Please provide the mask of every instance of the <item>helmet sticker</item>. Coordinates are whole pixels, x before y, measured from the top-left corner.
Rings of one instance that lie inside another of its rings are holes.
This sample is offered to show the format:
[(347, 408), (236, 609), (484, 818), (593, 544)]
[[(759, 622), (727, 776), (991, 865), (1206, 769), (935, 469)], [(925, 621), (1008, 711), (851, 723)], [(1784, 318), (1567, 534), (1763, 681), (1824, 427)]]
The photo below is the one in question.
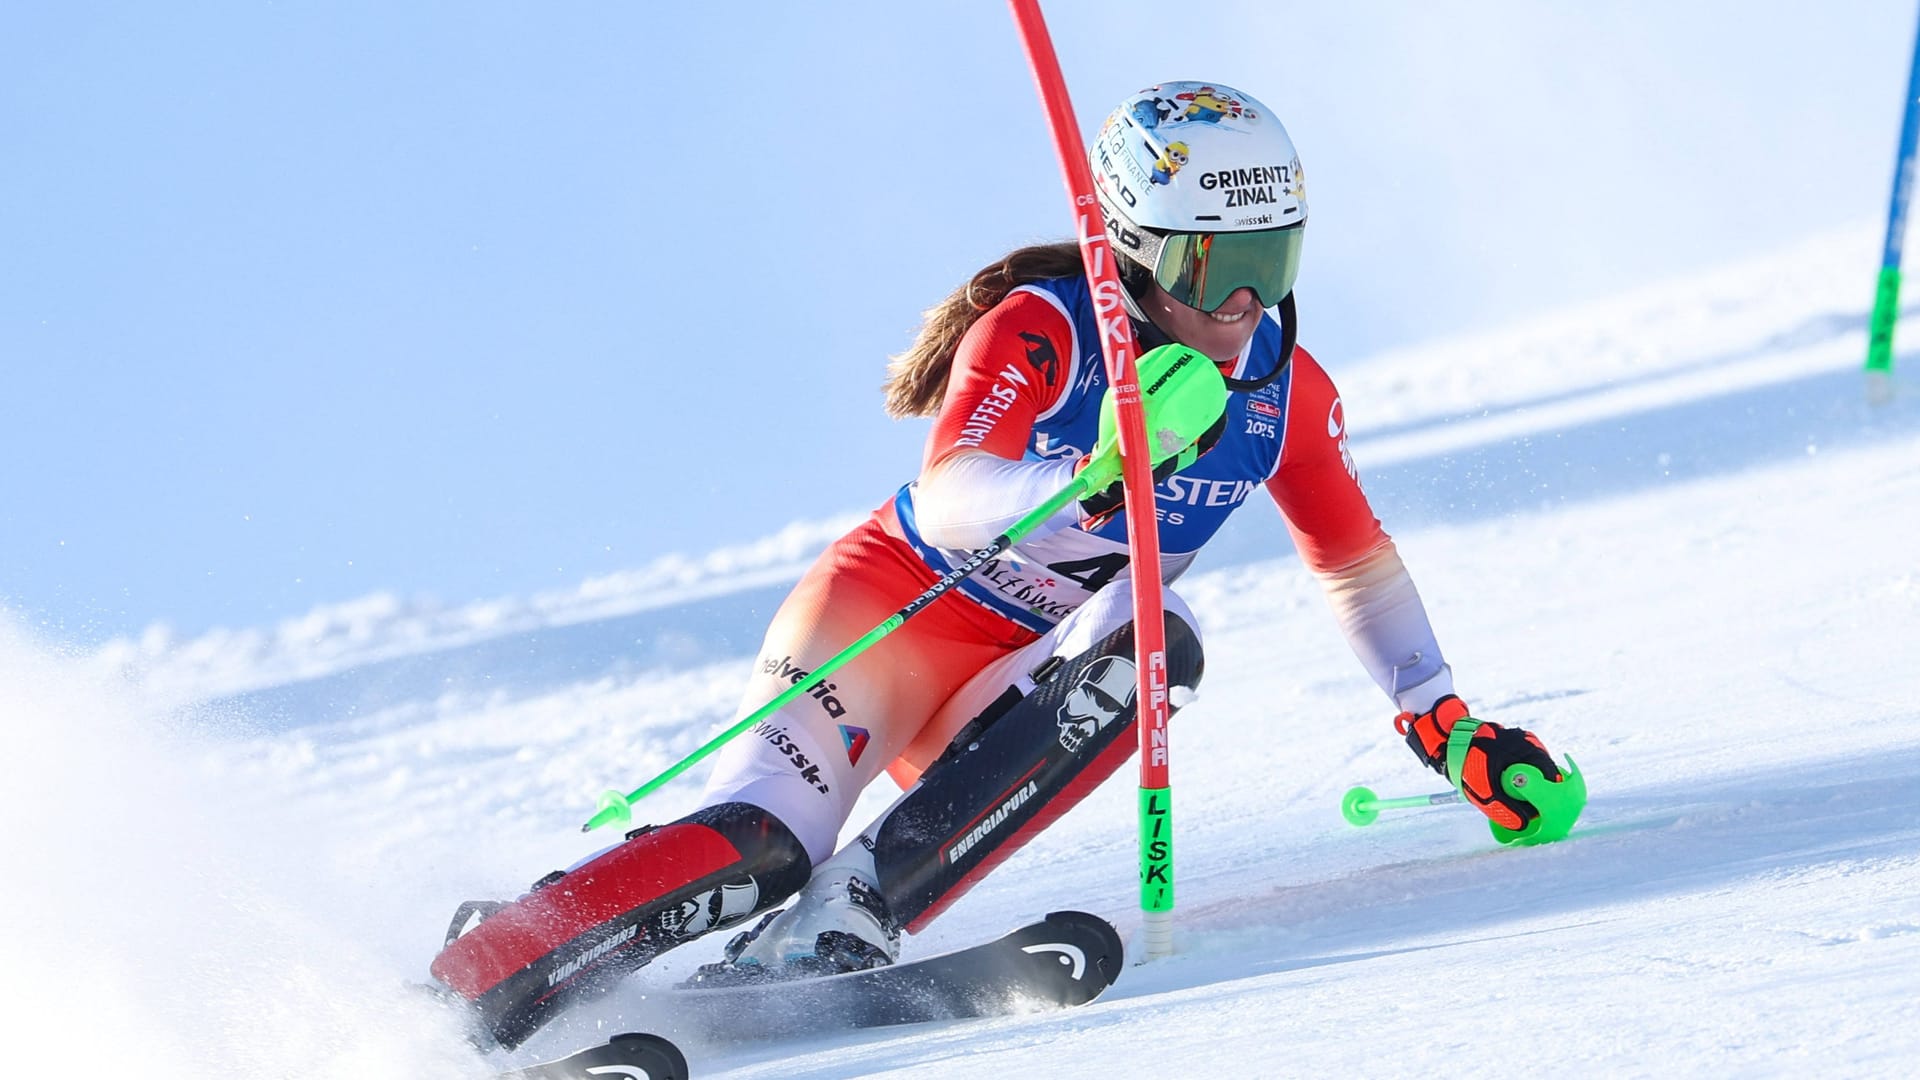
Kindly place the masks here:
[(1144, 100), (1136, 101), (1131, 108), (1132, 115), (1143, 128), (1154, 131), (1161, 123), (1177, 124), (1188, 123), (1217, 124), (1222, 120), (1257, 121), (1260, 114), (1229, 90), (1209, 85), (1163, 97), (1159, 92), (1162, 88), (1157, 86), (1143, 93)]
[(1184, 122), (1216, 123), (1222, 119), (1247, 120), (1258, 120), (1258, 114), (1243, 103), (1226, 92), (1218, 91), (1212, 87), (1205, 87), (1198, 91), (1176, 95), (1175, 101), (1187, 104), (1179, 119)]
[(1199, 186), (1204, 191), (1223, 193), (1225, 200), (1224, 207), (1228, 209), (1249, 207), (1279, 202), (1282, 196), (1292, 196), (1297, 184), (1294, 172), (1298, 160), (1296, 156), (1291, 163), (1244, 166), (1204, 172), (1199, 177)]
[[(1152, 182), (1150, 175), (1137, 154), (1130, 150), (1128, 132), (1117, 116), (1109, 119), (1095, 143), (1095, 154), (1101, 172), (1127, 193), (1123, 196), (1130, 205), (1134, 202), (1125, 182), (1114, 169), (1115, 160), (1124, 167), (1132, 183), (1143, 188)], [(1140, 145), (1149, 149), (1149, 159), (1159, 153), (1143, 138)]]
[(1162, 184), (1170, 183), (1171, 179), (1188, 161), (1189, 149), (1185, 142), (1176, 141), (1168, 144), (1154, 163), (1154, 167), (1150, 177), (1151, 183)]

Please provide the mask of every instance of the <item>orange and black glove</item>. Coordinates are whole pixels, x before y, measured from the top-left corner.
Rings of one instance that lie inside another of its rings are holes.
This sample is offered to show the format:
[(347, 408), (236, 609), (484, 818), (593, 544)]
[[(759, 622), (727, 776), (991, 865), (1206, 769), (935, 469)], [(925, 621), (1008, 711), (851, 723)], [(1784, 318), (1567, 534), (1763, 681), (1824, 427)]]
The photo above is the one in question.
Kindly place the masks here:
[[(1451, 782), (1456, 781), (1466, 798), (1495, 824), (1519, 832), (1538, 817), (1538, 809), (1525, 799), (1514, 797), (1505, 790), (1500, 780), (1508, 768), (1519, 763), (1535, 766), (1546, 780), (1558, 783), (1563, 775), (1538, 738), (1528, 731), (1473, 719), (1463, 701), (1456, 695), (1447, 695), (1422, 714), (1400, 713), (1394, 725), (1421, 760)], [(1456, 724), (1463, 720), (1477, 723), (1461, 765), (1461, 777), (1449, 776), (1447, 766), (1449, 740)]]

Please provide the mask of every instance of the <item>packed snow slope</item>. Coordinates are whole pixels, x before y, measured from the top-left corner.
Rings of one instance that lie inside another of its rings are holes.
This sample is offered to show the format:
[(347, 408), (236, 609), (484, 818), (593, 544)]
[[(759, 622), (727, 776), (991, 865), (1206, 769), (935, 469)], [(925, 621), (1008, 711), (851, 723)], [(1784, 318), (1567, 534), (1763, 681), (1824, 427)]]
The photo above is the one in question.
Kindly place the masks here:
[[(1909, 1076), (1920, 1063), (1920, 677), (1910, 659), (1920, 631), (1920, 382), (1903, 373), (1891, 403), (1870, 406), (1859, 372), (1876, 239), (1865, 229), (1478, 338), (1368, 358), (1322, 357), (1341, 385), (1362, 476), (1420, 585), (1463, 692), (1481, 717), (1528, 726), (1587, 773), (1593, 798), (1572, 840), (1543, 848), (1500, 849), (1475, 813), (1456, 807), (1401, 812), (1356, 830), (1336, 810), (1351, 783), (1396, 796), (1439, 788), (1391, 731), (1391, 708), (1354, 662), (1271, 512), (1254, 505), (1180, 590), (1201, 616), (1208, 675), (1174, 725), (1179, 955), (1129, 969), (1103, 1000), (1074, 1012), (772, 1043), (688, 1041), (699, 1077), (1521, 1075)], [(508, 895), (595, 848), (577, 829), (602, 787), (631, 787), (730, 721), (763, 618), (829, 527), (797, 526), (757, 553), (714, 553), (556, 597), (424, 613), (383, 597), (294, 624), (179, 642), (160, 631), (83, 656), (0, 626), (5, 889), (7, 1073), (50, 1062), (109, 1064), (152, 1077), (480, 1077), (488, 1068), (413, 994), (458, 899)], [(906, 946), (912, 956), (977, 940), (1056, 907), (1086, 908), (1137, 932), (1133, 789), (1123, 773)], [(511, 1061), (559, 1053), (605, 1032), (648, 1027), (659, 989), (719, 950), (711, 938), (672, 955), (617, 994), (557, 1022)], [(688, 809), (699, 784), (688, 777), (642, 809), (661, 821)], [(850, 513), (887, 493), (843, 492)], [(871, 790), (857, 820), (894, 794)]]

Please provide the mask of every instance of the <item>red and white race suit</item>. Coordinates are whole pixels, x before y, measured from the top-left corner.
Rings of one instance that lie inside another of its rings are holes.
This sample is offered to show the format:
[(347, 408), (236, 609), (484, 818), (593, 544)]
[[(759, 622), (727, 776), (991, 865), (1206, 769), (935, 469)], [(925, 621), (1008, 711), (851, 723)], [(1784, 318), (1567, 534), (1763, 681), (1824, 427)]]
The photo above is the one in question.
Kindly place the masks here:
[[(961, 341), (918, 477), (823, 553), (786, 600), (769, 628), (739, 715), (759, 707), (793, 683), (809, 690), (720, 753), (704, 801), (743, 801), (766, 807), (796, 832), (816, 862), (830, 852), (859, 792), (885, 767), (905, 787), (942, 751), (960, 727), (1009, 687), (1032, 688), (1028, 674), (1050, 655), (1073, 655), (1131, 616), (1125, 513), (1091, 525), (1071, 506), (829, 678), (814, 679), (812, 671), (1070, 482), (1079, 461), (1093, 446), (1107, 381), (1086, 281), (1065, 277), (1022, 286), (980, 318)], [(1340, 628), (1370, 675), (1402, 710), (1423, 711), (1453, 686), (1416, 589), (1363, 491), (1347, 447), (1344, 412), (1334, 383), (1306, 350), (1296, 348), (1283, 375), (1263, 390), (1230, 395), (1226, 428), (1218, 444), (1189, 468), (1157, 485), (1163, 581), (1177, 580), (1233, 511), (1263, 486), (1278, 506), (1304, 564), (1321, 580)], [(1270, 371), (1279, 361), (1280, 327), (1265, 318), (1244, 351), (1222, 369), (1240, 379)], [(1195, 624), (1178, 595), (1166, 592), (1166, 607)]]

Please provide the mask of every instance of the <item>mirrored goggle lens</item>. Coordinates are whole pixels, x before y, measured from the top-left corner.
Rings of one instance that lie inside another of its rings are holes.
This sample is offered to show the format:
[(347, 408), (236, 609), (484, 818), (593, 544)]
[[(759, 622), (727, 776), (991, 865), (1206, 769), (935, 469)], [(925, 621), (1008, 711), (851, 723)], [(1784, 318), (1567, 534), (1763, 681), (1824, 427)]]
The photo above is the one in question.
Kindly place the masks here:
[(1304, 223), (1277, 229), (1232, 233), (1177, 233), (1166, 236), (1155, 270), (1155, 281), (1177, 301), (1210, 313), (1220, 307), (1235, 290), (1244, 286), (1256, 292), (1263, 307), (1275, 305), (1291, 290), (1298, 271)]

